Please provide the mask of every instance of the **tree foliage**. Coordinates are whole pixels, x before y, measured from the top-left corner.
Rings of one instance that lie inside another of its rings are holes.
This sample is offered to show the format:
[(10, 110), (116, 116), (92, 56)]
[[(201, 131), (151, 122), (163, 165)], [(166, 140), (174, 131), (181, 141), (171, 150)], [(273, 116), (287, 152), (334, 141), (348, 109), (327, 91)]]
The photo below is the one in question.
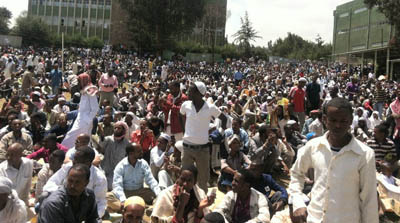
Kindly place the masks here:
[(5, 7), (0, 7), (0, 34), (4, 34), (4, 35), (9, 33), (9, 26), (10, 20), (12, 17), (12, 13)]
[(245, 16), (241, 18), (241, 28), (232, 36), (235, 38), (234, 43), (238, 43), (240, 47), (241, 46), (244, 47), (246, 54), (250, 55), (251, 43), (252, 42), (256, 40), (257, 38), (261, 38), (262, 37), (258, 36), (258, 32), (253, 28), (248, 16), (248, 12), (246, 10)]
[(201, 20), (204, 10), (205, 0), (197, 0), (193, 1), (183, 0), (134, 0), (119, 0), (121, 4), (128, 13), (129, 17), (129, 21), (127, 25), (131, 33), (131, 38), (137, 45), (136, 47), (140, 49), (155, 49), (160, 51), (170, 47), (174, 44), (173, 37), (181, 33), (186, 33), (192, 31), (197, 21)]
[(396, 43), (397, 48), (400, 48), (400, 18), (399, 14), (400, 10), (400, 1), (396, 0), (364, 0), (364, 3), (370, 7), (371, 8), (375, 6), (377, 6), (379, 11), (383, 13), (388, 19), (391, 24), (395, 26), (396, 33), (395, 37), (396, 39), (395, 43)]
[(11, 32), (13, 35), (22, 36), (22, 45), (27, 46), (46, 47), (51, 44), (51, 34), (49, 29), (46, 23), (44, 23), (41, 19), (36, 17), (28, 16), (26, 12), (24, 12), (16, 19), (16, 23)]
[(271, 55), (276, 56), (292, 59), (302, 60), (306, 59), (317, 60), (325, 59), (331, 55), (332, 51), (332, 44), (325, 44), (321, 37), (319, 36), (314, 40), (317, 42), (306, 41), (301, 37), (295, 34), (289, 33), (287, 37), (283, 39), (281, 38), (277, 39), (273, 44), (271, 40), (268, 44), (268, 49)]

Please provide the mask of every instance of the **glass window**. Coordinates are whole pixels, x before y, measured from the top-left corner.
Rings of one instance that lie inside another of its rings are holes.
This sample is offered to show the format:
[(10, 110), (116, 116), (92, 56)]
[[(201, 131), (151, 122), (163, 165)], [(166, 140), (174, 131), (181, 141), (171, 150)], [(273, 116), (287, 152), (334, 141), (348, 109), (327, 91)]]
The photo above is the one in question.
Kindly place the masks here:
[(354, 14), (357, 14), (365, 11), (368, 9), (365, 7), (363, 8), (361, 8), (354, 11)]
[(349, 16), (349, 15), (348, 11), (347, 13), (340, 14), (339, 17), (342, 18)]

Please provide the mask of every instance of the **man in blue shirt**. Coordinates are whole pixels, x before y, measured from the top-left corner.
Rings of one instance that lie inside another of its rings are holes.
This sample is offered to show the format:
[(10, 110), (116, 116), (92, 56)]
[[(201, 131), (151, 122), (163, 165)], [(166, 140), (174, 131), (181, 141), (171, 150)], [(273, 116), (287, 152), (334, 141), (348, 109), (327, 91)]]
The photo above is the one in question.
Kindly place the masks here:
[(240, 84), (240, 82), (243, 78), (243, 75), (241, 71), (239, 70), (237, 70), (234, 74), (235, 84), (236, 86)]
[(62, 77), (62, 71), (58, 69), (58, 65), (56, 62), (53, 67), (54, 67), (50, 74), (51, 80), (51, 84), (52, 90), (54, 95), (57, 95), (59, 93), (59, 89), (62, 85), (63, 82)]
[[(153, 176), (150, 168), (148, 163), (142, 158), (143, 154), (143, 151), (140, 145), (135, 143), (127, 144), (126, 150), (127, 156), (119, 162), (115, 168), (114, 172), (113, 183), (113, 195), (111, 200), (109, 195), (108, 199), (109, 199), (108, 203), (112, 202), (114, 207), (119, 205), (115, 203), (120, 203), (119, 207), (122, 208), (127, 197), (136, 196), (142, 197), (146, 202), (148, 204), (152, 204), (153, 199), (161, 192), (157, 182)], [(150, 188), (143, 188), (144, 180), (149, 187)], [(114, 199), (117, 197), (118, 201)]]
[[(278, 211), (283, 210), (288, 200), (288, 195), (286, 189), (275, 182), (271, 175), (263, 173), (264, 165), (260, 159), (254, 159), (249, 167), (255, 178), (253, 182), (252, 187), (261, 193), (265, 195), (268, 201), (270, 214), (271, 216)], [(271, 196), (270, 196), (271, 190), (273, 190), (276, 192)]]
[[(246, 154), (248, 153), (249, 149), (249, 137), (247, 133), (242, 127), (242, 119), (240, 118), (234, 118), (232, 122), (232, 128), (226, 129), (225, 132), (225, 146), (226, 150), (228, 147), (229, 149), (228, 142), (229, 137), (235, 134), (239, 136), (240, 138), (241, 146), (240, 151)], [(224, 152), (226, 151), (222, 152), (221, 151), (223, 158), (225, 158), (228, 156), (228, 152)]]

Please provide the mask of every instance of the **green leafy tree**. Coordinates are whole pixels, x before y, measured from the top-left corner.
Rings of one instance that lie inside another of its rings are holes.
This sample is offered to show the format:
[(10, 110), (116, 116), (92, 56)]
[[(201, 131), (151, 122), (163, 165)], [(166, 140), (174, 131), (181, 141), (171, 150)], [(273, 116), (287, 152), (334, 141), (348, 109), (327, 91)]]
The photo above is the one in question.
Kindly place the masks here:
[(247, 11), (246, 10), (245, 16), (241, 18), (241, 28), (232, 36), (236, 39), (234, 39), (234, 43), (237, 43), (245, 49), (245, 54), (250, 57), (251, 49), (251, 42), (255, 41), (258, 38), (262, 38), (256, 34), (258, 34), (258, 33), (252, 26), (252, 25), (249, 19)]
[(306, 59), (317, 60), (322, 60), (327, 59), (331, 55), (332, 45), (330, 44), (325, 44), (321, 37), (318, 35), (314, 42), (308, 41), (297, 35), (296, 34), (288, 33), (288, 36), (283, 39), (282, 38), (276, 39), (275, 43), (269, 42), (268, 45), (268, 49), (271, 55), (292, 59), (302, 60)]
[(9, 31), (9, 26), (10, 20), (12, 17), (12, 13), (8, 9), (4, 7), (0, 7), (0, 34), (8, 34), (10, 30)]
[(136, 47), (140, 50), (149, 50), (154, 49), (158, 51), (171, 47), (174, 43), (174, 37), (181, 33), (186, 33), (191, 32), (197, 22), (202, 18), (204, 11), (204, 6), (205, 0), (196, 0), (192, 1), (184, 0), (134, 0), (119, 0), (121, 4), (128, 13), (129, 17), (129, 22), (126, 24), (131, 34), (131, 39), (137, 44)]
[(48, 46), (51, 44), (52, 36), (48, 27), (46, 23), (43, 22), (40, 18), (28, 16), (26, 12), (24, 12), (16, 19), (16, 23), (11, 32), (13, 35), (17, 35), (22, 37), (22, 45), (27, 46), (33, 46), (37, 47), (44, 46)]

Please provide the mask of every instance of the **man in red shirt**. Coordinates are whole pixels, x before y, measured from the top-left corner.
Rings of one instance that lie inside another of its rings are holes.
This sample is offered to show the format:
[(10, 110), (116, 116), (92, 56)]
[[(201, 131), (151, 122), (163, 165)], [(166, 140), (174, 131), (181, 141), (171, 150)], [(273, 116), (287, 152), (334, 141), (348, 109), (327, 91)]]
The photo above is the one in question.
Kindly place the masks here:
[(303, 89), (307, 81), (305, 78), (300, 78), (298, 81), (298, 85), (292, 88), (289, 94), (289, 100), (294, 106), (294, 114), (298, 119), (300, 123), (300, 129), (302, 129), (305, 121), (305, 98), (306, 94), (304, 89)]
[(183, 123), (184, 123), (179, 114), (182, 103), (188, 99), (186, 95), (181, 92), (180, 87), (180, 81), (174, 81), (169, 84), (169, 88), (170, 92), (166, 100), (161, 100), (161, 106), (165, 116), (165, 120), (164, 121), (166, 129), (166, 133), (171, 136), (175, 137), (175, 140), (178, 141), (182, 139), (184, 130)]
[(148, 128), (147, 121), (145, 120), (141, 120), (140, 123), (140, 129), (137, 130), (132, 133), (131, 138), (131, 142), (134, 143), (140, 144), (143, 150), (143, 159), (145, 159), (149, 164), (150, 162), (150, 149), (154, 147), (156, 145), (156, 141), (153, 132)]

